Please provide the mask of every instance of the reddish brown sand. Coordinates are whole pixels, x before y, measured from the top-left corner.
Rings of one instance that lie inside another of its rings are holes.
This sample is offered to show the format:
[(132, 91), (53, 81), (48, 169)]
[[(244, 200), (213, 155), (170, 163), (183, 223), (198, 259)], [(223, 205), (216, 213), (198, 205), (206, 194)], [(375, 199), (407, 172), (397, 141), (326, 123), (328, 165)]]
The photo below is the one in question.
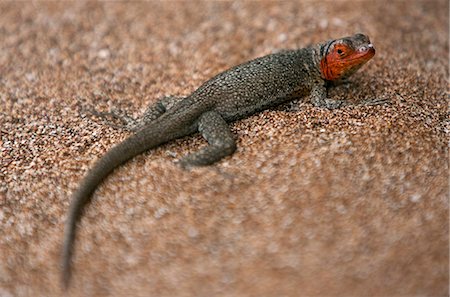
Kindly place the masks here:
[(64, 221), (72, 192), (95, 160), (130, 133), (108, 127), (101, 119), (89, 117), (82, 109), (91, 106), (104, 111), (118, 108), (137, 116), (148, 104), (164, 94), (187, 95), (209, 77), (233, 65), (284, 48), (293, 48), (358, 32), (368, 33), (377, 50), (376, 56), (348, 84), (332, 89), (330, 95), (356, 102), (370, 97), (391, 99), (391, 106), (352, 107), (331, 111), (315, 108), (305, 101), (296, 112), (281, 108), (264, 112), (233, 124), (238, 141), (237, 153), (212, 166), (184, 171), (174, 164), (175, 159), (206, 144), (198, 135), (175, 141), (138, 157), (115, 172), (97, 191), (78, 231), (71, 296), (448, 296), (449, 259), (447, 118), (448, 40), (448, 1), (435, 1), (317, 2), (179, 3), (85, 4), (67, 3), (0, 3), (0, 122), (1, 127), (0, 246), (0, 296), (60, 296), (58, 264)]

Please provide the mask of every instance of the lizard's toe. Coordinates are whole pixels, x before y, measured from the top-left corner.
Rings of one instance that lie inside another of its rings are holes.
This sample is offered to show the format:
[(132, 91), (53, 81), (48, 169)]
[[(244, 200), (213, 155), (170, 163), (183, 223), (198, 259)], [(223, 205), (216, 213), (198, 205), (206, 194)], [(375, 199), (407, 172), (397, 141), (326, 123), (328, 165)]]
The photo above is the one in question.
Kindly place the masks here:
[(374, 99), (366, 100), (362, 102), (361, 101), (361, 105), (372, 106), (376, 105), (380, 105), (391, 104), (391, 100), (386, 98), (376, 98)]

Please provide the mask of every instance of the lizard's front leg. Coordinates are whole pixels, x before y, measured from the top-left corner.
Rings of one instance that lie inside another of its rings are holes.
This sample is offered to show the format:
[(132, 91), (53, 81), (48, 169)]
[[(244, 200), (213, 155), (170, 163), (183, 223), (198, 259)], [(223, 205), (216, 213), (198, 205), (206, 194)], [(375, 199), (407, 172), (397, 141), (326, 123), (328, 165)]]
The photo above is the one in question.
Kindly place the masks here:
[[(345, 101), (327, 98), (327, 89), (325, 84), (318, 84), (312, 88), (310, 96), (312, 104), (317, 107), (324, 107), (330, 109), (334, 109), (346, 106), (352, 105), (352, 103)], [(356, 105), (380, 105), (384, 104), (389, 103), (389, 99), (370, 99), (368, 100), (364, 100)]]
[(335, 109), (345, 105), (345, 102), (341, 100), (338, 100), (327, 98), (327, 89), (325, 85), (326, 84), (322, 84), (318, 83), (312, 89), (310, 94), (311, 102), (314, 106), (319, 107), (324, 107), (330, 109)]
[(202, 166), (211, 164), (218, 161), (224, 157), (232, 154), (236, 150), (236, 145), (234, 135), (232, 134), (228, 125), (218, 112), (210, 111), (201, 115), (198, 125), (198, 129), (201, 134), (208, 142), (208, 146), (195, 153), (190, 154), (182, 159), (180, 163), (182, 167), (187, 168), (194, 166)]

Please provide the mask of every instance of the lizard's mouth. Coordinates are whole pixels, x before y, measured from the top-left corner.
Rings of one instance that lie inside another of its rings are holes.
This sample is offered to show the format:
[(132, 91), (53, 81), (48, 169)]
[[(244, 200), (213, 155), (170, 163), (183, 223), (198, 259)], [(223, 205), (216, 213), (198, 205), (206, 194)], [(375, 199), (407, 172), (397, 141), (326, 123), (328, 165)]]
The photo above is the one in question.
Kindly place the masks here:
[(362, 46), (357, 49), (352, 57), (349, 57), (350, 62), (351, 61), (353, 60), (357, 62), (358, 61), (365, 63), (366, 62), (372, 58), (375, 54), (375, 49), (371, 43), (368, 44), (363, 46)]
[(342, 67), (345, 73), (347, 67), (348, 68), (352, 68), (356, 66), (361, 66), (372, 58), (375, 54), (375, 49), (372, 44), (368, 44), (363, 46), (362, 46), (357, 49), (352, 53), (346, 57), (339, 61), (337, 60), (335, 61), (331, 61), (331, 66), (338, 67), (336, 68)]

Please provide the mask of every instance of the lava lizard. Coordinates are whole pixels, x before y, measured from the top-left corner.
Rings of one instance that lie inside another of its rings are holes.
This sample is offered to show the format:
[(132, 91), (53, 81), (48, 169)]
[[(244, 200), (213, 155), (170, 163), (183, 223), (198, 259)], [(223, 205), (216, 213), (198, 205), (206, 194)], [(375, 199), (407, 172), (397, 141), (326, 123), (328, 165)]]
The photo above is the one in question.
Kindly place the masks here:
[[(329, 82), (340, 81), (348, 77), (374, 56), (375, 50), (368, 37), (360, 33), (355, 35), (329, 41), (301, 49), (287, 50), (257, 58), (229, 69), (208, 80), (190, 95), (184, 98), (168, 96), (161, 99), (147, 109), (140, 121), (129, 121), (128, 128), (136, 132), (121, 143), (113, 147), (95, 163), (73, 195), (65, 226), (62, 254), (62, 285), (67, 289), (71, 276), (71, 265), (76, 228), (84, 207), (90, 200), (97, 187), (114, 169), (137, 155), (177, 138), (198, 132), (206, 139), (209, 145), (197, 152), (186, 156), (180, 162), (182, 167), (209, 165), (233, 153), (236, 148), (235, 140), (227, 123), (240, 119), (267, 108), (301, 97), (309, 95), (312, 104), (317, 107), (324, 107), (330, 109), (338, 108), (349, 103), (327, 98), (327, 86)], [(380, 104), (384, 102), (375, 100), (365, 102), (369, 104)]]

